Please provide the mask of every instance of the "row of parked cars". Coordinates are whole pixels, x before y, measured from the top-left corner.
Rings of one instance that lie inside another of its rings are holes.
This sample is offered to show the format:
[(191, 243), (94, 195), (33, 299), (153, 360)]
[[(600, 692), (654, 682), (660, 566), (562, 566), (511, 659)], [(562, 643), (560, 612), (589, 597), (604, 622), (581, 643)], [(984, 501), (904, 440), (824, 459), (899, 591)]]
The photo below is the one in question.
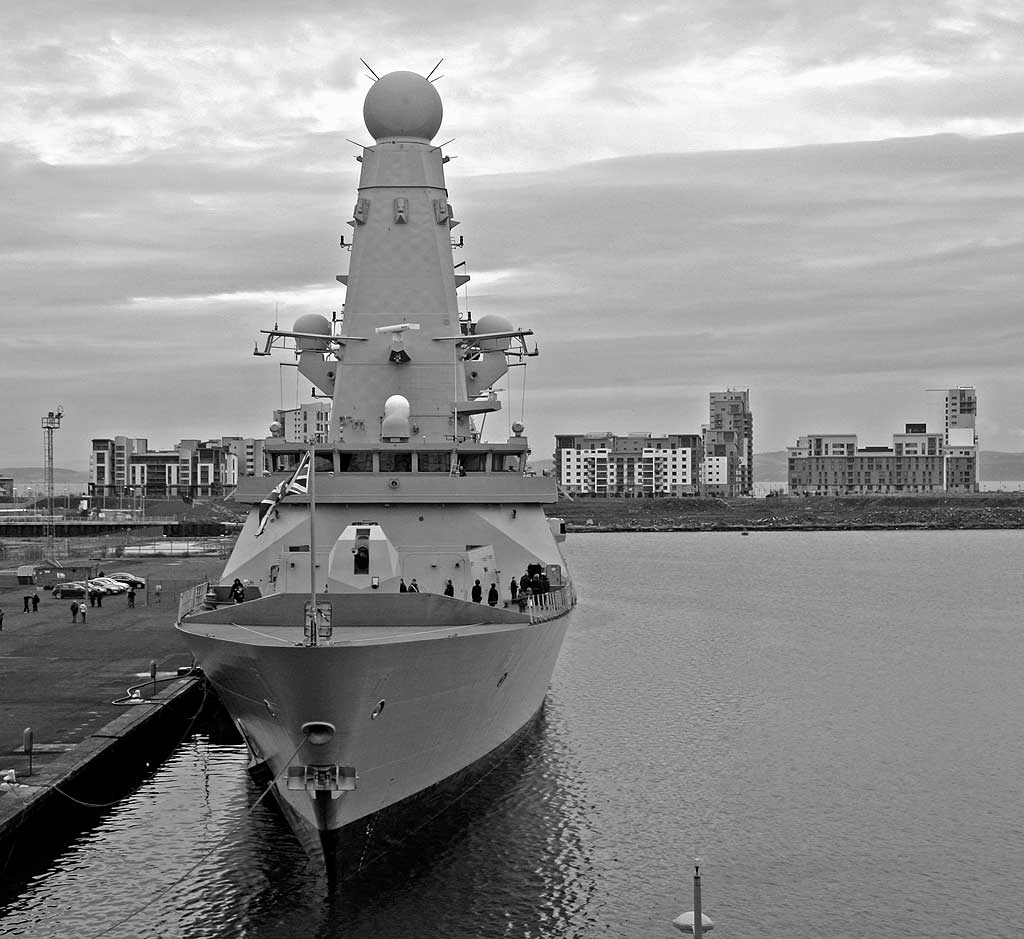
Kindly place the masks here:
[(127, 592), (132, 588), (138, 590), (146, 588), (146, 580), (133, 574), (120, 572), (100, 577), (92, 578), (87, 581), (79, 581), (59, 582), (55, 584), (52, 591), (55, 598), (70, 598), (85, 597), (91, 594), (97, 594), (108, 595)]

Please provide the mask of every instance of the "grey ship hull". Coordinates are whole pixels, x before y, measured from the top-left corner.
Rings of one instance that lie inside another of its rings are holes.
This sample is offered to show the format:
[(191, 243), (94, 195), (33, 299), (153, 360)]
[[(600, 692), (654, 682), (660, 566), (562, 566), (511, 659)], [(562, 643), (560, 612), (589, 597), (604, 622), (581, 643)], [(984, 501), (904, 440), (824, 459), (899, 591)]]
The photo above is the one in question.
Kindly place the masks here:
[[(273, 793), (299, 840), (312, 856), (321, 859), (330, 878), (347, 877), (386, 848), (400, 829), (396, 823), (426, 804), (427, 815), (473, 781), (528, 724), (541, 707), (566, 629), (566, 616), (531, 623), (529, 615), (427, 594), (325, 597), (336, 605), (336, 624), (330, 646), (302, 646), (301, 595), (281, 594), (191, 617), (179, 626), (250, 747), (255, 762), (272, 782)], [(350, 767), (354, 774), (347, 789), (297, 786), (295, 767)], [(331, 739), (315, 744), (301, 729), (311, 724), (332, 726)]]

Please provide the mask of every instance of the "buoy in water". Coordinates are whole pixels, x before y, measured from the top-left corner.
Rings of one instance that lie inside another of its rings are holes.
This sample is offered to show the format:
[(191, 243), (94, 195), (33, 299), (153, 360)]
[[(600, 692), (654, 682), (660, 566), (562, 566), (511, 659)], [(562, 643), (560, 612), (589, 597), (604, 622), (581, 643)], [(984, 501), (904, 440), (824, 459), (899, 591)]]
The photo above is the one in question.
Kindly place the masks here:
[[(678, 915), (671, 923), (681, 932), (692, 935), (694, 931), (694, 925), (695, 919), (693, 910)], [(701, 914), (702, 931), (706, 932), (713, 928), (713, 922), (709, 916)]]

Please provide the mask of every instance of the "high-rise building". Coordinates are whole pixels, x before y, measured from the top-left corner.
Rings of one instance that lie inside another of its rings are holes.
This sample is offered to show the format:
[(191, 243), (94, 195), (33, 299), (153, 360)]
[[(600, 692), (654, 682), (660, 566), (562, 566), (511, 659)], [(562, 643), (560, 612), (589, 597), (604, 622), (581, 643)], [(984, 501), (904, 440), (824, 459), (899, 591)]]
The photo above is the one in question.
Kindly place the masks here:
[(701, 489), (707, 494), (730, 497), (753, 494), (753, 420), (749, 405), (749, 389), (728, 389), (721, 392), (711, 392), (709, 398), (709, 423), (702, 428), (704, 457), (701, 466)]
[(609, 432), (557, 435), (555, 439), (555, 476), (563, 490), (572, 495), (637, 498), (689, 496), (698, 492), (698, 469), (700, 465), (701, 440), (698, 435), (673, 434), (657, 436), (644, 432), (620, 436)]

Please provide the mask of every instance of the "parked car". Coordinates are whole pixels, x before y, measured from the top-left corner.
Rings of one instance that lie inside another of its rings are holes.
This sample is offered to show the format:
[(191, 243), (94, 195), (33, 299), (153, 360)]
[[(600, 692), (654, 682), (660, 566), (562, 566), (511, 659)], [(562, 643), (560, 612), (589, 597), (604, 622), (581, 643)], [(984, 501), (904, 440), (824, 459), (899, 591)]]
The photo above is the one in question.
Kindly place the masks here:
[(99, 577), (91, 579), (90, 584), (102, 588), (106, 594), (118, 594), (128, 592), (129, 585), (120, 581), (107, 577)]
[(86, 596), (86, 588), (83, 582), (70, 581), (72, 582), (61, 582), (56, 584), (53, 589), (53, 597), (58, 599), (65, 598), (81, 598)]
[(124, 572), (119, 572), (108, 575), (112, 579), (134, 587), (138, 590), (146, 588), (146, 579), (133, 574)]

